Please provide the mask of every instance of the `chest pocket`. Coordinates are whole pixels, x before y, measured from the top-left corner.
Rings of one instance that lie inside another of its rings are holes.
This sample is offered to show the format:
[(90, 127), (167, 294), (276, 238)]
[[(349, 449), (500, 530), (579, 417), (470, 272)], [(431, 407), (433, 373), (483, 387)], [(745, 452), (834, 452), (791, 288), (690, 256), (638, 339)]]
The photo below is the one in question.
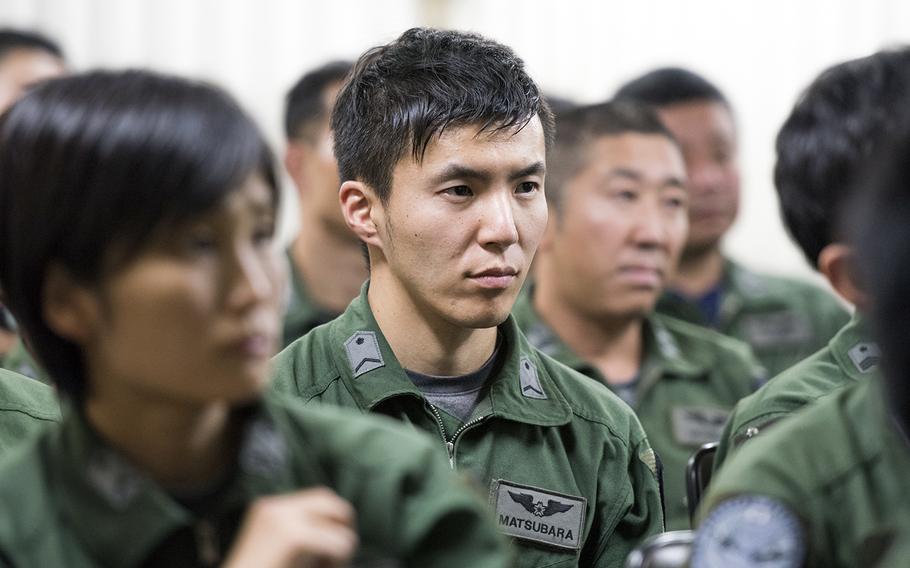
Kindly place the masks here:
[(494, 480), (491, 486), (491, 503), (495, 511), (498, 527), (501, 532), (515, 539), (515, 544), (523, 549), (518, 554), (519, 566), (552, 567), (574, 565), (584, 541), (584, 534), (587, 509), (587, 501), (584, 497), (574, 496), (500, 479)]

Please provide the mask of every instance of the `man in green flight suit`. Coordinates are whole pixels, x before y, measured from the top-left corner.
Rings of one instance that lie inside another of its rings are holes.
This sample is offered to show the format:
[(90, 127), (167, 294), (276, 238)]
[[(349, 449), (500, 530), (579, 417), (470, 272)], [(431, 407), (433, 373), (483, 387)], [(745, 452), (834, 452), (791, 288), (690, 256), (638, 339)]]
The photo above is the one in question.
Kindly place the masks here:
[(634, 409), (663, 465), (667, 527), (679, 530), (690, 526), (684, 481), (686, 464), (692, 453), (705, 443), (717, 441), (730, 408), (760, 384), (763, 373), (747, 345), (707, 329), (654, 313), (654, 306), (667, 279), (671, 277), (687, 235), (687, 199), (685, 168), (679, 146), (649, 107), (629, 100), (573, 109), (558, 117), (556, 142), (550, 156), (548, 179), (549, 224), (536, 258), (534, 286), (518, 301), (513, 315), (531, 342), (545, 353), (610, 387)]
[(452, 467), (466, 473), (487, 493), (501, 531), (515, 539), (518, 566), (622, 566), (628, 552), (647, 536), (662, 531), (663, 525), (655, 458), (639, 422), (629, 408), (605, 388), (545, 356), (530, 345), (509, 314), (546, 225), (547, 209), (544, 193), (547, 139), (552, 136), (552, 115), (522, 63), (509, 48), (474, 34), (417, 28), (361, 56), (333, 111), (332, 125), (342, 182), (340, 197), (345, 219), (369, 250), (370, 280), (342, 317), (311, 332), (275, 357), (276, 387), (309, 401), (353, 407), (395, 417), (433, 434)]
[(336, 96), (353, 64), (347, 61), (333, 61), (307, 72), (295, 83), (286, 96), (285, 129), (287, 144), (284, 156), (284, 165), (297, 190), (300, 230), (287, 250), (290, 272), (290, 296), (284, 323), (282, 346), (286, 346), (312, 329), (337, 317), (357, 295), (361, 285), (368, 275), (359, 241), (347, 226), (341, 214), (337, 196), (340, 183), (332, 147), (329, 120)]
[(722, 239), (736, 219), (739, 207), (740, 184), (735, 121), (730, 103), (717, 87), (691, 71), (677, 68), (662, 68), (648, 73), (627, 83), (617, 91), (616, 98), (631, 98), (654, 106), (665, 124), (682, 146), (689, 180), (690, 204), (690, 231), (675, 278), (658, 304), (658, 311), (688, 321), (712, 328), (748, 343), (772, 377), (821, 348), (849, 320), (845, 311), (832, 296), (811, 285), (792, 279), (753, 272), (723, 254)]
[(873, 568), (885, 566), (906, 566), (907, 558), (895, 558), (910, 538), (910, 444), (910, 355), (908, 329), (910, 318), (910, 271), (905, 259), (910, 258), (910, 136), (905, 132), (896, 146), (878, 154), (890, 156), (873, 175), (865, 176), (863, 194), (857, 219), (844, 227), (857, 227), (856, 256), (870, 300), (873, 337), (881, 344), (881, 374), (855, 383), (792, 416), (784, 423), (744, 446), (713, 480), (706, 498), (691, 562), (692, 568), (749, 567)]
[(778, 134), (775, 181), (785, 222), (810, 263), (818, 268), (838, 293), (858, 308), (851, 321), (832, 338), (826, 347), (776, 377), (756, 393), (738, 403), (726, 428), (715, 461), (715, 469), (719, 468), (737, 447), (804, 406), (827, 396), (841, 387), (863, 380), (875, 373), (879, 357), (878, 347), (870, 338), (862, 315), (867, 303), (860, 289), (852, 249), (835, 225), (844, 212), (851, 188), (895, 130), (910, 93), (910, 49), (881, 52), (834, 66), (820, 75), (803, 94)]

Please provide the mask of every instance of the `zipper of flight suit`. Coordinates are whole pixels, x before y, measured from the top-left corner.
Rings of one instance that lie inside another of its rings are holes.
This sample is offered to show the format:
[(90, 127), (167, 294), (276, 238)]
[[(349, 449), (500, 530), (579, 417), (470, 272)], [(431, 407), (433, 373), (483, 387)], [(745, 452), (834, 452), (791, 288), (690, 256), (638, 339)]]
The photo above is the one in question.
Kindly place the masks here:
[(458, 436), (470, 427), (477, 424), (486, 419), (488, 415), (480, 416), (460, 426), (454, 433), (451, 438), (448, 438), (444, 424), (440, 415), (435, 405), (427, 403), (436, 420), (442, 440), (446, 447), (450, 468), (455, 470), (455, 442)]

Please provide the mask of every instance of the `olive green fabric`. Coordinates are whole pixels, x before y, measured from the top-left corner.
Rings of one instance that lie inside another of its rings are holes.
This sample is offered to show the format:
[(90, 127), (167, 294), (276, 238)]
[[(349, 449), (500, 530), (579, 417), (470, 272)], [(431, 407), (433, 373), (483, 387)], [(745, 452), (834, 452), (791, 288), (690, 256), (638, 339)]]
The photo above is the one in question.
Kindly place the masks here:
[(13, 447), (22, 443), (43, 426), (59, 421), (60, 415), (59, 405), (53, 389), (33, 379), (0, 368), (0, 457), (7, 455)]
[(467, 566), (509, 567), (508, 547), (497, 531), (481, 499), (452, 473), (427, 440), (392, 422), (327, 408), (302, 408), (300, 402), (274, 399), (248, 410), (245, 432), (237, 460), (236, 474), (223, 482), (218, 490), (191, 508), (175, 499), (109, 447), (74, 411), (67, 414), (61, 427), (50, 428), (40, 439), (0, 465), (0, 556), (17, 567), (64, 566), (75, 568), (94, 566), (215, 566), (229, 549), (248, 505), (259, 496), (283, 493), (314, 486), (328, 486), (356, 508), (359, 548), (356, 560), (364, 565), (395, 559), (403, 565), (460, 568)]
[[(813, 568), (880, 567), (879, 560), (893, 556), (889, 550), (893, 543), (908, 540), (910, 525), (910, 446), (889, 418), (882, 395), (880, 381), (873, 377), (837, 391), (831, 396), (801, 411), (785, 422), (741, 448), (712, 482), (700, 512), (702, 528), (721, 517), (722, 505), (738, 498), (770, 498), (795, 514), (803, 530), (799, 536), (804, 542), (807, 553), (804, 565)], [(739, 534), (745, 543), (757, 531), (747, 514), (727, 525), (727, 532)], [(700, 546), (729, 548), (731, 543), (719, 541), (711, 531), (699, 531)], [(760, 519), (765, 527), (778, 519)]]
[(835, 335), (824, 348), (775, 377), (755, 393), (739, 402), (732, 413), (724, 432), (715, 460), (715, 470), (719, 469), (737, 448), (796, 411), (829, 395), (841, 388), (865, 379), (878, 373), (879, 348), (869, 339), (869, 334), (861, 316), (855, 314), (850, 322)]
[[(847, 312), (833, 296), (815, 286), (793, 279), (755, 273), (730, 260), (726, 260), (721, 288), (722, 292), (719, 319), (715, 327), (717, 331), (748, 343), (770, 376), (774, 376), (823, 347), (849, 319)], [(664, 294), (658, 302), (658, 312), (699, 325), (707, 326), (697, 307), (684, 299), (672, 294)]]
[(26, 348), (21, 338), (18, 337), (11, 350), (0, 359), (0, 369), (6, 369), (14, 372), (40, 381), (46, 384), (51, 384), (50, 378), (37, 362), (33, 358)]
[[(685, 488), (685, 471), (689, 456), (703, 444), (718, 441), (729, 412), (738, 400), (754, 391), (764, 381), (764, 371), (751, 354), (747, 345), (709, 330), (664, 316), (653, 314), (644, 321), (644, 356), (640, 372), (634, 408), (654, 449), (663, 463), (667, 530), (687, 529), (690, 525)], [(610, 386), (600, 371), (571, 351), (539, 317), (533, 307), (531, 292), (523, 295), (516, 304), (512, 314), (531, 342), (546, 354), (605, 385)]]
[(283, 347), (285, 347), (314, 328), (336, 318), (339, 314), (328, 310), (318, 305), (310, 298), (304, 281), (296, 267), (291, 254), (287, 250), (286, 257), (288, 263), (290, 288), (289, 293), (288, 306), (284, 316), (283, 331)]
[[(283, 351), (274, 359), (276, 389), (311, 402), (337, 405), (390, 415), (431, 434), (437, 441), (438, 451), (489, 495), (500, 530), (511, 535), (524, 528), (534, 533), (515, 538), (518, 567), (621, 567), (628, 553), (643, 539), (664, 530), (654, 456), (641, 427), (631, 410), (608, 390), (538, 352), (527, 341), (510, 316), (501, 326), (500, 361), (492, 373), (489, 386), (466, 424), (431, 406), (408, 378), (375, 321), (366, 296), (368, 284), (340, 318), (317, 329)], [(572, 537), (554, 543), (567, 530), (572, 530)], [(578, 518), (580, 528), (569, 526), (569, 520)], [(555, 512), (560, 505), (571, 509)]]

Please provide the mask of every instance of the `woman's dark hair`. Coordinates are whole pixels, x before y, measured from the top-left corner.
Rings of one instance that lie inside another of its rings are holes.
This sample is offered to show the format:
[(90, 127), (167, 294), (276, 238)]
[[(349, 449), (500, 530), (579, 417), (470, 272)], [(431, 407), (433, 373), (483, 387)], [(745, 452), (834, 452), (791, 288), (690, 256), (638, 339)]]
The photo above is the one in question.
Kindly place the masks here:
[(57, 265), (83, 284), (91, 287), (135, 256), (150, 240), (169, 228), (210, 211), (252, 175), (259, 174), (272, 190), (277, 207), (278, 193), (273, 159), (259, 129), (230, 96), (211, 85), (144, 71), (107, 72), (101, 71), (52, 80), (33, 89), (0, 118), (0, 288), (30, 347), (62, 391), (79, 401), (85, 396), (86, 380), (81, 348), (51, 330), (43, 318), (43, 292), (47, 267)]

